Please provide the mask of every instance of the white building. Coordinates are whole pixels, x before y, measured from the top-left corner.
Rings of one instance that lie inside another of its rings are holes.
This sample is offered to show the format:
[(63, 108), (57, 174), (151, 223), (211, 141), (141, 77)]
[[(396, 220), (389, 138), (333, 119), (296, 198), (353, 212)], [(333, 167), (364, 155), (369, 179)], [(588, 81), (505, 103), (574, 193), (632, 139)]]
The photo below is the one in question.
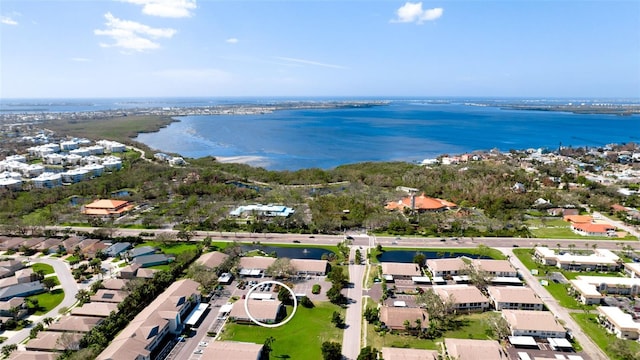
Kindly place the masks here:
[(628, 296), (635, 296), (640, 294), (640, 278), (615, 277), (597, 276), (577, 276), (575, 280), (571, 280), (572, 287), (581, 294), (589, 288), (592, 293), (594, 289), (601, 294), (612, 294)]
[(80, 168), (78, 169), (71, 169), (65, 172), (61, 173), (62, 177), (62, 181), (65, 183), (76, 183), (84, 180), (88, 178), (89, 176), (89, 171), (85, 169)]
[(62, 178), (61, 174), (57, 173), (43, 173), (35, 178), (31, 179), (35, 188), (51, 188), (63, 185), (62, 184)]
[(634, 321), (633, 317), (629, 314), (625, 313), (618, 307), (604, 306), (599, 306), (597, 309), (599, 314), (598, 315), (600, 322), (610, 333), (615, 334), (617, 338), (632, 340), (637, 340), (640, 336), (640, 323)]
[(21, 190), (22, 188), (22, 180), (18, 179), (8, 178), (0, 178), (0, 189), (17, 190)]
[(287, 217), (295, 212), (295, 210), (282, 205), (273, 205), (271, 204), (267, 205), (257, 204), (251, 205), (241, 206), (231, 211), (229, 215), (235, 216), (239, 216), (249, 214), (255, 214), (259, 216), (274, 217)]
[(102, 164), (105, 168), (107, 170), (111, 171), (116, 170), (120, 170), (122, 167), (122, 160), (116, 157), (110, 156), (105, 158), (104, 157)]
[(61, 151), (70, 151), (78, 148), (79, 146), (77, 142), (72, 140), (68, 140), (70, 141), (64, 141), (60, 143), (59, 147)]
[(113, 153), (120, 153), (126, 151), (126, 147), (125, 145), (115, 141), (105, 140), (100, 140), (96, 142), (97, 144), (103, 146), (106, 152)]
[(575, 255), (567, 252), (561, 253), (557, 253), (553, 250), (546, 247), (536, 247), (534, 256), (543, 264), (555, 266), (565, 270), (576, 270), (615, 271), (621, 266), (618, 263), (619, 257), (608, 249), (597, 249), (593, 250), (593, 254), (587, 255)]

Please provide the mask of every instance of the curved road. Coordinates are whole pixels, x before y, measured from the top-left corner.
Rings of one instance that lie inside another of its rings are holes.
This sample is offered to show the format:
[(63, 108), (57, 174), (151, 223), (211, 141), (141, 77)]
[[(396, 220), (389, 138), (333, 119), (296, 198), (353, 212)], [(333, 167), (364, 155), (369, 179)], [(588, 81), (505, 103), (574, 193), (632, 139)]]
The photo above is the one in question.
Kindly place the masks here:
[[(76, 301), (76, 295), (79, 289), (78, 285), (74, 279), (68, 264), (61, 260), (46, 258), (31, 259), (31, 263), (44, 263), (52, 266), (60, 282), (61, 286), (64, 291), (64, 299), (60, 304), (45, 314), (40, 316), (40, 320), (47, 317), (56, 318), (59, 314), (59, 310), (65, 307), (70, 308)], [(6, 340), (2, 345), (17, 344), (29, 337), (31, 329), (37, 322), (34, 322), (33, 324), (17, 332)]]

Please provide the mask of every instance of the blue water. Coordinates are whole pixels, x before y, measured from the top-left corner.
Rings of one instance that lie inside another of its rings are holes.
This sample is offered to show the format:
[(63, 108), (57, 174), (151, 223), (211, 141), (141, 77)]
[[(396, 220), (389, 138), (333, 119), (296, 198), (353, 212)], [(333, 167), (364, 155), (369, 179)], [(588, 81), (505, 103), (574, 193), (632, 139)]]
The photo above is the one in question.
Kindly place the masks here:
[(561, 142), (563, 146), (601, 146), (612, 143), (640, 142), (640, 118), (636, 116), (624, 117), (612, 115), (590, 115), (556, 112), (505, 110), (495, 107), (470, 106), (458, 103), (446, 104), (431, 104), (423, 102), (406, 102), (394, 101), (390, 105), (367, 108), (307, 110), (287, 110), (261, 115), (235, 115), (187, 116), (156, 133), (139, 134), (137, 140), (160, 151), (180, 154), (185, 157), (196, 158), (205, 156), (230, 157), (244, 156), (251, 157), (249, 164), (275, 170), (292, 170), (315, 167), (327, 169), (340, 165), (368, 161), (418, 161), (444, 154), (459, 154), (476, 150), (489, 150), (495, 148), (502, 150), (536, 148), (556, 149)]
[[(568, 99), (531, 101), (523, 99), (498, 99), (488, 100), (493, 106), (482, 107), (463, 105), (468, 101), (478, 103), (486, 100), (453, 98), (446, 104), (431, 102), (436, 99), (390, 100), (390, 105), (365, 108), (309, 110), (288, 110), (260, 115), (187, 116), (156, 133), (140, 134), (136, 139), (161, 152), (176, 153), (189, 158), (208, 156), (223, 157), (242, 157), (244, 162), (274, 170), (294, 170), (314, 167), (329, 169), (340, 165), (368, 161), (419, 161), (445, 154), (459, 154), (476, 150), (541, 148), (556, 149), (561, 143), (565, 146), (601, 146), (611, 143), (640, 142), (640, 116), (592, 115), (536, 111), (504, 110), (497, 106), (507, 103), (561, 104), (590, 101)], [(235, 104), (266, 104), (292, 100), (346, 100), (350, 99), (219, 98), (128, 98), (124, 99), (0, 99), (0, 114), (51, 112), (55, 113), (132, 109), (200, 107)], [(638, 104), (638, 99), (606, 102)]]
[[(476, 254), (471, 254), (460, 252), (453, 252), (445, 251), (439, 252), (435, 251), (405, 250), (390, 250), (384, 252), (378, 257), (378, 261), (383, 262), (389, 262), (412, 263), (415, 256), (419, 253), (424, 254), (426, 259), (454, 258), (464, 256), (474, 259), (482, 257)], [(489, 259), (491, 257), (483, 257)]]

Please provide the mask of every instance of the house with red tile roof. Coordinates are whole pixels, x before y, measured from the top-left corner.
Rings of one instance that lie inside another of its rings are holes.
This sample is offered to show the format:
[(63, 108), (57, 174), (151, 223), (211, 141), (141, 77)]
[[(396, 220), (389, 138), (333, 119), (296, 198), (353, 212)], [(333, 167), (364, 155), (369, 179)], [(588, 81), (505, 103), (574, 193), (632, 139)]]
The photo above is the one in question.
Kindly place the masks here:
[(607, 224), (581, 223), (575, 223), (571, 225), (571, 229), (577, 234), (585, 236), (616, 236), (615, 230), (615, 226)]
[(417, 197), (415, 194), (405, 197), (398, 201), (389, 202), (384, 208), (388, 210), (397, 210), (402, 211), (407, 208), (415, 211), (424, 212), (442, 211), (457, 208), (456, 204), (443, 199), (428, 197), (423, 193)]
[(122, 200), (101, 199), (93, 202), (82, 207), (82, 214), (97, 216), (103, 216), (120, 215), (132, 209), (133, 205), (131, 202)]

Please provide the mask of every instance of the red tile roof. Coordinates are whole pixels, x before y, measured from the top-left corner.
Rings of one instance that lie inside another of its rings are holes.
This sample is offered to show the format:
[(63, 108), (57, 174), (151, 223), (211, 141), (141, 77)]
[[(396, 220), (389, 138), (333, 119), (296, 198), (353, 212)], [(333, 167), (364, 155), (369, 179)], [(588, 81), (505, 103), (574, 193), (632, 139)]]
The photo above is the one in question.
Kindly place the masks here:
[[(439, 210), (456, 207), (456, 204), (448, 201), (436, 198), (427, 197), (423, 192), (420, 196), (415, 196), (413, 202), (416, 210)], [(390, 202), (384, 207), (389, 210), (401, 209), (408, 208), (412, 208), (412, 197), (408, 196), (396, 202)]]

